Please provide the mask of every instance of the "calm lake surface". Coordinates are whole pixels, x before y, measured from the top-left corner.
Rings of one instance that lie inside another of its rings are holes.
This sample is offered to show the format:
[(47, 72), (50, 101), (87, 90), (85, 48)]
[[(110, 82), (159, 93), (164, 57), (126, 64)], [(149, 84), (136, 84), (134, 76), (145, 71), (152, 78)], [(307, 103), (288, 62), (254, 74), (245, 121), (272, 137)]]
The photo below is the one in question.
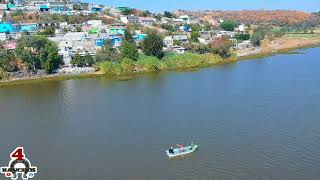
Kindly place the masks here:
[[(312, 48), (298, 51), (304, 54), (278, 55), (257, 60), (243, 61), (236, 63), (186, 72), (167, 72), (143, 75), (127, 81), (119, 81), (100, 78), (73, 80), (22, 85), (12, 87), (0, 88), (0, 167), (8, 164), (10, 152), (17, 146), (24, 146), (26, 155), (34, 165), (38, 166), (38, 172), (34, 179), (47, 180), (73, 180), (106, 179), (151, 180), (240, 179), (247, 180), (252, 179), (267, 180), (300, 179), (318, 180), (320, 175), (320, 48)], [(167, 158), (164, 151), (175, 143), (189, 144), (192, 140), (201, 146), (193, 155), (171, 160)]]

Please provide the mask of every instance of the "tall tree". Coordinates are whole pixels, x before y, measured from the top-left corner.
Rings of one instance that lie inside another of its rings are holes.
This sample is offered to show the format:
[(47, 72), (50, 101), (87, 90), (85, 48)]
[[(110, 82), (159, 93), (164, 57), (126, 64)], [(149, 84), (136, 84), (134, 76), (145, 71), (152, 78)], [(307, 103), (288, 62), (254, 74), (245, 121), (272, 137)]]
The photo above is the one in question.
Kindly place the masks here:
[(119, 53), (116, 49), (112, 47), (111, 41), (106, 41), (102, 47), (102, 49), (98, 51), (95, 57), (96, 62), (109, 61), (119, 61), (121, 59), (121, 55)]
[(262, 27), (260, 27), (256, 29), (252, 35), (250, 39), (250, 40), (252, 44), (252, 45), (256, 46), (260, 46), (261, 45), (261, 41), (265, 38), (266, 34), (266, 32), (264, 28)]
[(35, 71), (40, 69), (44, 69), (49, 73), (53, 72), (56, 68), (57, 69), (60, 64), (62, 64), (62, 60), (60, 56), (58, 54), (58, 49), (56, 44), (48, 39), (48, 38), (41, 36), (23, 36), (17, 41), (17, 45), (15, 50), (15, 54), (17, 58), (21, 59), (21, 61), (27, 65), (28, 69), (28, 70)]
[(164, 16), (168, 18), (173, 18), (174, 14), (168, 11), (164, 11)]
[(219, 37), (221, 38), (217, 38), (213, 41), (208, 44), (208, 46), (211, 52), (215, 54), (217, 54), (224, 58), (232, 56), (231, 55), (231, 48), (233, 44), (231, 40), (230, 40), (225, 37)]
[(124, 35), (124, 40), (130, 42), (134, 42), (134, 39), (132, 33), (131, 34), (130, 30), (126, 29)]
[(200, 37), (200, 33), (197, 31), (192, 31), (191, 36), (191, 41), (194, 42), (199, 42), (198, 38)]
[(149, 33), (145, 39), (143, 40), (142, 45), (142, 51), (143, 51), (145, 55), (150, 56), (154, 56), (158, 58), (162, 58), (164, 56), (163, 47), (163, 40), (161, 36), (156, 32), (155, 31), (150, 33)]
[(237, 28), (237, 23), (233, 21), (229, 20), (226, 20), (220, 24), (220, 28), (221, 28), (226, 31), (233, 31), (236, 26)]
[(124, 41), (122, 44), (121, 52), (122, 58), (129, 58), (135, 61), (138, 60), (139, 55), (137, 47), (135, 43), (130, 41)]

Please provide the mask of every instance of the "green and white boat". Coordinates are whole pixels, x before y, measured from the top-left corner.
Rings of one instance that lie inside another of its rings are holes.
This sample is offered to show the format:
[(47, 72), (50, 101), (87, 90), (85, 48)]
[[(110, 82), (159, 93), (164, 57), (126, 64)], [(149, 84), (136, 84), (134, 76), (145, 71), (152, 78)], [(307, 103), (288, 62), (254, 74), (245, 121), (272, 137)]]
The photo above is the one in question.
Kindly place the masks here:
[(197, 150), (198, 147), (199, 146), (192, 143), (190, 146), (187, 146), (185, 147), (181, 145), (177, 145), (181, 147), (177, 148), (172, 148), (172, 147), (169, 149), (165, 151), (168, 157), (174, 157), (181, 156), (192, 153)]

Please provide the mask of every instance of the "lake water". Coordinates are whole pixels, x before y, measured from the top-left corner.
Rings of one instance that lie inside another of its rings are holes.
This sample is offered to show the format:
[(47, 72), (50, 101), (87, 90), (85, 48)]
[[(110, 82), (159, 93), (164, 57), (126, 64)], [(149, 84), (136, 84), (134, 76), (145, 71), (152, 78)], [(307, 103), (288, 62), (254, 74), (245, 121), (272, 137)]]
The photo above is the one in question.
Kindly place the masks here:
[[(312, 48), (300, 51), (302, 54), (283, 54), (256, 60), (245, 61), (187, 72), (166, 72), (142, 75), (127, 81), (119, 81), (102, 78), (98, 78), (39, 83), (0, 88), (0, 167), (8, 164), (10, 152), (17, 146), (24, 146), (26, 155), (34, 165), (38, 166), (38, 172), (34, 179), (47, 180), (84, 180), (95, 179), (162, 180), (172, 179), (177, 180), (238, 179), (249, 180), (253, 179), (266, 180), (282, 179), (299, 180), (303, 179), (320, 180), (320, 48)], [(201, 146), (194, 154), (173, 160), (167, 158), (164, 151), (169, 147), (179, 143), (187, 145), (193, 141)]]

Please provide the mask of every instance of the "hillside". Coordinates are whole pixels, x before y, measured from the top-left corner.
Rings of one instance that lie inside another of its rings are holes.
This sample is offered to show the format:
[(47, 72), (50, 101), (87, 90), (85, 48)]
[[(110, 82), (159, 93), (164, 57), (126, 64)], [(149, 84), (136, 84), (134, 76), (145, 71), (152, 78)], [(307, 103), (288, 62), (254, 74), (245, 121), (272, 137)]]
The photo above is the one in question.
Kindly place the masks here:
[(230, 19), (242, 22), (243, 23), (268, 23), (272, 22), (274, 23), (289, 24), (298, 23), (304, 21), (309, 20), (314, 17), (313, 16), (312, 14), (305, 12), (300, 11), (278, 10), (252, 10), (232, 11), (188, 11), (180, 10), (176, 12), (179, 15), (186, 14), (190, 14), (198, 17), (203, 20), (218, 19), (220, 18), (225, 19)]

